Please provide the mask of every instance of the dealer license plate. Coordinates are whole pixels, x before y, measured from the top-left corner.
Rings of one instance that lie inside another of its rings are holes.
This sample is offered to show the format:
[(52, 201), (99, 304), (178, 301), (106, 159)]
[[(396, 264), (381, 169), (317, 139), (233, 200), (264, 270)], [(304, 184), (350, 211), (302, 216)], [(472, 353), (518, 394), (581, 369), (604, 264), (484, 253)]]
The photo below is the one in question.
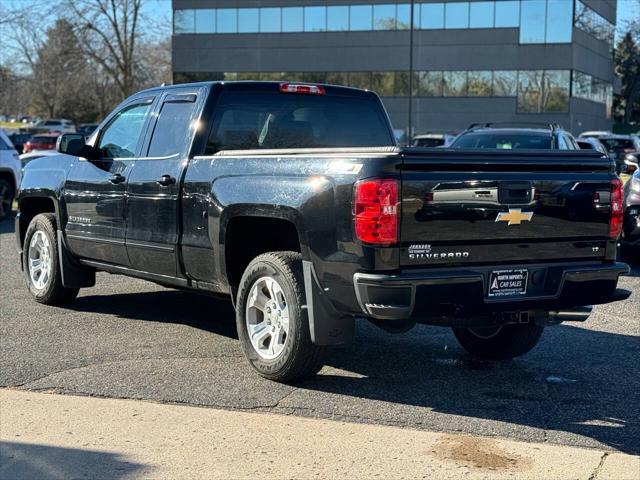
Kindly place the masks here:
[(501, 297), (522, 295), (526, 294), (528, 275), (528, 270), (524, 269), (510, 269), (508, 270), (501, 270), (493, 271), (490, 273), (488, 297)]

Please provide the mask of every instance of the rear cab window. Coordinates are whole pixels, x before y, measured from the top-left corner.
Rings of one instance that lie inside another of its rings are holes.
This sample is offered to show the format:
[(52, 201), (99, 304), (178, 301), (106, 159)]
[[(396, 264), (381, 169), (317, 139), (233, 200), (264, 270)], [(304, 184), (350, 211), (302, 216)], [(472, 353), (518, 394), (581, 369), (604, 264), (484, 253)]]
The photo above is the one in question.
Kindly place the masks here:
[(215, 108), (213, 126), (206, 147), (205, 154), (213, 154), (222, 150), (243, 150), (266, 149), (359, 147), (394, 146), (395, 142), (384, 110), (378, 98), (368, 93), (355, 94), (335, 87), (326, 87), (326, 94), (320, 95), (293, 93), (281, 93), (277, 84), (262, 86), (258, 88), (236, 84), (232, 88), (223, 90)]
[(472, 133), (461, 136), (450, 146), (454, 148), (483, 149), (552, 149), (552, 139), (550, 135), (518, 134), (518, 133), (480, 132), (478, 133)]

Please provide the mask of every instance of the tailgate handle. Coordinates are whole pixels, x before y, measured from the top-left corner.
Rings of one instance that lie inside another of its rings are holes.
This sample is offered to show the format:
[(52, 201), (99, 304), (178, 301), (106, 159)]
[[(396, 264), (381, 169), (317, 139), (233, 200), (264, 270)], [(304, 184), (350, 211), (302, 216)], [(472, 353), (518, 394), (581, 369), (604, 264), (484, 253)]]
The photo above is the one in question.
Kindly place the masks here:
[(532, 183), (528, 181), (516, 181), (514, 182), (500, 182), (498, 190), (498, 199), (501, 204), (527, 204), (531, 202), (532, 198)]

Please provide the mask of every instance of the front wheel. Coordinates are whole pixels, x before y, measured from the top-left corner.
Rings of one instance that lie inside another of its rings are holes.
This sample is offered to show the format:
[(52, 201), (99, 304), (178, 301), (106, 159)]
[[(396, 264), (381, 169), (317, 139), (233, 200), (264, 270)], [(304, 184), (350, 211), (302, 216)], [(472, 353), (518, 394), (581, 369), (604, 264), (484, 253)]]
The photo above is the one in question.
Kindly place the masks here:
[(453, 332), (461, 346), (469, 353), (479, 358), (491, 360), (502, 360), (509, 359), (526, 354), (536, 346), (545, 328), (534, 324), (508, 324), (501, 326), (482, 327), (470, 328), (454, 327)]
[(25, 235), (23, 250), (23, 265), (29, 289), (36, 301), (43, 304), (54, 305), (64, 304), (72, 300), (77, 296), (79, 289), (75, 288), (67, 288), (63, 286), (60, 268), (58, 250), (59, 246), (57, 240), (55, 218), (53, 214), (47, 213), (35, 216), (30, 223)]
[(295, 252), (271, 252), (256, 257), (247, 267), (240, 282), (236, 305), (236, 319), (239, 338), (244, 352), (252, 367), (263, 377), (280, 382), (288, 382), (310, 376), (318, 372), (322, 366), (325, 348), (316, 345), (311, 342), (304, 290), (301, 255)]

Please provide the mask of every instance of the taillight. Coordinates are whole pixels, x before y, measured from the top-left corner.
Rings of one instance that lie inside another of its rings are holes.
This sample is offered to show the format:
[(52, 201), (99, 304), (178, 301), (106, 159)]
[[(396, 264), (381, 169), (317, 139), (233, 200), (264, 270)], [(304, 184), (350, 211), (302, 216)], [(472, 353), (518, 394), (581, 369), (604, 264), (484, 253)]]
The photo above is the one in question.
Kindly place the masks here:
[(616, 239), (621, 235), (623, 224), (623, 188), (621, 180), (616, 178), (612, 180), (611, 187), (611, 212), (609, 233), (610, 239)]
[(316, 85), (294, 84), (284, 83), (280, 83), (279, 89), (281, 93), (297, 93), (301, 94), (324, 95), (325, 91), (324, 87)]
[(394, 179), (374, 179), (358, 182), (355, 186), (354, 219), (356, 237), (363, 242), (378, 245), (389, 245), (397, 242), (398, 236), (398, 181)]

